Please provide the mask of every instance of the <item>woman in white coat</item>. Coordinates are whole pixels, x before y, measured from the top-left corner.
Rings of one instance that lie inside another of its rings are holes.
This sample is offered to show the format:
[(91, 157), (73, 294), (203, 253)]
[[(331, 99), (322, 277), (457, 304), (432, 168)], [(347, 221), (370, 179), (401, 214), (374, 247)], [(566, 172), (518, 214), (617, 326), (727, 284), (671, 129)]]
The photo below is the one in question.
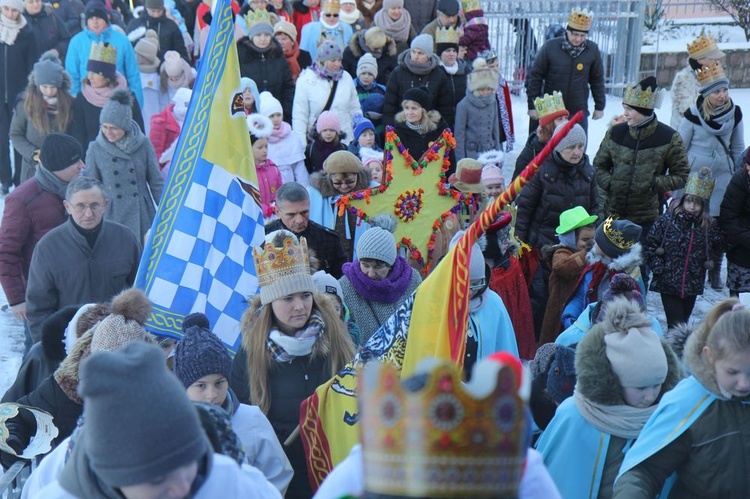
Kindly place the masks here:
[(342, 50), (336, 43), (329, 40), (320, 45), (314, 64), (300, 73), (296, 83), (296, 90), (293, 104), (292, 121), (293, 130), (302, 139), (303, 143), (307, 143), (309, 134), (314, 128), (318, 115), (325, 110), (330, 110), (338, 115), (341, 125), (341, 129), (346, 135), (342, 142), (347, 145), (353, 136), (352, 115), (361, 114), (361, 108), (356, 89), (351, 76), (342, 69)]

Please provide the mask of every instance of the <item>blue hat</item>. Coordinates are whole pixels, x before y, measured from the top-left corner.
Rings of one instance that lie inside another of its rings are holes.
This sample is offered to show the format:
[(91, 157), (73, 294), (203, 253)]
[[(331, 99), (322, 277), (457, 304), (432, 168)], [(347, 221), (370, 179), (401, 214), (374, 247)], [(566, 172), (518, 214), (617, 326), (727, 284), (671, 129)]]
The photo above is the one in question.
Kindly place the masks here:
[(361, 115), (358, 114), (353, 117), (354, 131), (353, 129), (354, 136), (354, 140), (357, 141), (361, 135), (365, 130), (372, 130), (375, 134), (375, 128), (372, 122), (368, 119)]
[(194, 325), (187, 328), (183, 338), (176, 344), (174, 356), (174, 372), (185, 388), (189, 387), (197, 380), (205, 376), (215, 374), (222, 374), (228, 381), (231, 376), (232, 360), (227, 350), (219, 338), (207, 328), (203, 327), (205, 323)]
[(559, 404), (572, 395), (573, 393), (576, 381), (575, 360), (575, 349), (562, 345), (556, 345), (556, 350), (547, 374), (547, 391), (552, 399)]
[(361, 103), (362, 110), (362, 114), (369, 119), (380, 119), (382, 116), (385, 100), (384, 95), (378, 94), (371, 94)]

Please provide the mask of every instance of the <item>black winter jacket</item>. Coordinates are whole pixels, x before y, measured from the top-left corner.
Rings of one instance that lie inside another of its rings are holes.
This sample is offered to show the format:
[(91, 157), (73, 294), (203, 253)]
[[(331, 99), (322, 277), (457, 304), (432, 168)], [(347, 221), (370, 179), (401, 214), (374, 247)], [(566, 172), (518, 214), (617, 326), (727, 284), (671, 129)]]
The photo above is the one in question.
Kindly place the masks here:
[(43, 6), (42, 10), (34, 16), (24, 12), (24, 16), (27, 20), (28, 24), (33, 30), (37, 45), (37, 59), (45, 52), (51, 49), (55, 49), (59, 52), (59, 60), (64, 61), (69, 41), (71, 37), (67, 28), (62, 20), (57, 17), (51, 7)]
[[(102, 108), (96, 106), (92, 104), (84, 97), (83, 92), (79, 92), (73, 103), (74, 119), (70, 129), (70, 134), (80, 142), (85, 153), (90, 142), (94, 141), (100, 130), (99, 116)], [(143, 132), (144, 129), (143, 118), (139, 104), (133, 93), (132, 96), (132, 116)]]
[(28, 24), (21, 29), (12, 46), (0, 42), (0, 104), (7, 104), (11, 109), (15, 106), (17, 97), (25, 88), (28, 82), (28, 76), (37, 60), (37, 41), (33, 30)]
[(597, 45), (592, 41), (586, 40), (586, 47), (580, 55), (574, 59), (562, 49), (563, 37), (547, 41), (539, 51), (526, 81), (527, 99), (528, 109), (534, 109), (534, 99), (545, 94), (551, 94), (556, 90), (562, 92), (567, 110), (573, 115), (581, 109), (588, 116), (588, 108), (589, 86), (594, 97), (595, 105), (595, 110), (604, 110), (606, 100), (604, 84), (604, 75), (601, 54)]
[[(464, 61), (458, 60), (459, 68), (457, 74), (450, 74), (446, 72), (444, 67), (440, 66), (446, 77), (446, 85), (448, 90), (447, 94), (451, 108), (455, 110), (459, 102), (466, 96), (467, 90), (467, 77), (470, 69)], [(453, 130), (455, 123), (455, 112), (451, 120), (446, 119), (450, 128)], [(504, 135), (502, 128), (500, 126), (500, 133)], [(504, 142), (504, 138), (501, 138), (501, 142)]]
[(727, 237), (727, 257), (730, 262), (746, 268), (750, 268), (750, 177), (744, 167), (735, 172), (728, 185), (720, 209), (719, 222)]
[(571, 165), (563, 160), (558, 153), (554, 152), (542, 164), (538, 172), (521, 191), (517, 200), (517, 214), (515, 233), (519, 239), (535, 248), (540, 249), (545, 245), (558, 243), (555, 233), (562, 212), (576, 206), (582, 206), (590, 213), (596, 213), (598, 209), (598, 196), (594, 169), (585, 155), (579, 165)]
[[(398, 136), (404, 146), (415, 160), (419, 161), (421, 157), (427, 150), (431, 143), (438, 139), (442, 133), (448, 126), (447, 122), (442, 118), (437, 126), (436, 130), (423, 134), (418, 133), (407, 126), (402, 122), (397, 122), (394, 127), (394, 131)], [(455, 165), (456, 163), (454, 151), (450, 150), (450, 161), (451, 165), (446, 177), (455, 171)]]
[(512, 179), (514, 180), (528, 165), (531, 161), (543, 148), (546, 143), (541, 143), (536, 132), (533, 132), (529, 137), (523, 149), (517, 158)]
[(404, 63), (404, 58), (410, 51), (406, 51), (398, 56), (399, 65), (390, 75), (386, 88), (383, 116), (383, 122), (387, 125), (394, 125), (394, 117), (401, 109), (404, 94), (412, 87), (425, 87), (432, 96), (432, 102), (431, 109), (439, 111), (441, 115), (448, 123), (453, 122), (455, 115), (455, 106), (452, 106), (452, 99), (445, 72), (440, 68), (436, 56), (432, 55), (437, 65), (432, 71), (425, 75), (418, 75), (410, 71)]
[(241, 76), (250, 78), (256, 83), (259, 92), (268, 91), (281, 102), (285, 120), (290, 121), (292, 114), (292, 105), (294, 97), (295, 86), (288, 63), (279, 44), (275, 39), (271, 40), (271, 46), (269, 50), (262, 52), (256, 48), (248, 37), (238, 40), (237, 45)]
[(144, 11), (139, 18), (135, 18), (127, 25), (127, 32), (130, 33), (139, 27), (143, 27), (154, 30), (158, 35), (159, 39), (159, 49), (157, 55), (160, 60), (164, 62), (164, 55), (168, 50), (176, 51), (185, 61), (190, 62), (187, 52), (184, 39), (178, 25), (164, 14), (158, 18), (153, 18)]
[[(318, 262), (318, 268), (332, 275), (337, 280), (342, 277), (342, 266), (347, 260), (339, 235), (336, 231), (323, 226), (309, 219), (306, 229), (300, 233), (294, 233), (299, 237), (305, 237), (308, 247), (314, 252)], [(284, 229), (289, 230), (282, 224), (281, 220), (277, 219), (265, 226), (265, 232), (268, 234), (274, 231)]]
[[(382, 49), (381, 57), (375, 57), (378, 65), (378, 74), (375, 81), (385, 86), (391, 73), (398, 65), (398, 53), (396, 43), (392, 38), (386, 37), (388, 41)], [(357, 65), (359, 60), (366, 51), (363, 48), (364, 44), (364, 31), (360, 31), (353, 35), (343, 53), (342, 63), (344, 70), (351, 75), (353, 79), (357, 78)]]

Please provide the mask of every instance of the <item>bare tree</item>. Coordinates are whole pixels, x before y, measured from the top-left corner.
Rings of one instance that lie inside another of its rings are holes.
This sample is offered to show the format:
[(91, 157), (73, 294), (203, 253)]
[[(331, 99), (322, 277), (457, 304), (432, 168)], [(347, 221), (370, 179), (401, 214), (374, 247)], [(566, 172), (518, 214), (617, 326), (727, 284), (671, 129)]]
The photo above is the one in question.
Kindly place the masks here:
[(750, 2), (747, 0), (710, 0), (710, 4), (719, 10), (728, 13), (744, 31), (746, 37), (746, 41), (750, 41)]

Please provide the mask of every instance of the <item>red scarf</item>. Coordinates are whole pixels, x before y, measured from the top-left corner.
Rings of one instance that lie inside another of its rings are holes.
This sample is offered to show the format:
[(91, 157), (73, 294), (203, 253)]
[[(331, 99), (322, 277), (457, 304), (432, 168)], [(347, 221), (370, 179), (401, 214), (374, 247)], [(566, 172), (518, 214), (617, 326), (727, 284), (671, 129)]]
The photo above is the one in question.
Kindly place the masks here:
[(295, 41), (293, 48), (289, 51), (284, 51), (284, 55), (286, 58), (290, 68), (292, 74), (293, 80), (296, 84), (297, 77), (301, 71), (298, 61), (300, 51), (299, 46)]

